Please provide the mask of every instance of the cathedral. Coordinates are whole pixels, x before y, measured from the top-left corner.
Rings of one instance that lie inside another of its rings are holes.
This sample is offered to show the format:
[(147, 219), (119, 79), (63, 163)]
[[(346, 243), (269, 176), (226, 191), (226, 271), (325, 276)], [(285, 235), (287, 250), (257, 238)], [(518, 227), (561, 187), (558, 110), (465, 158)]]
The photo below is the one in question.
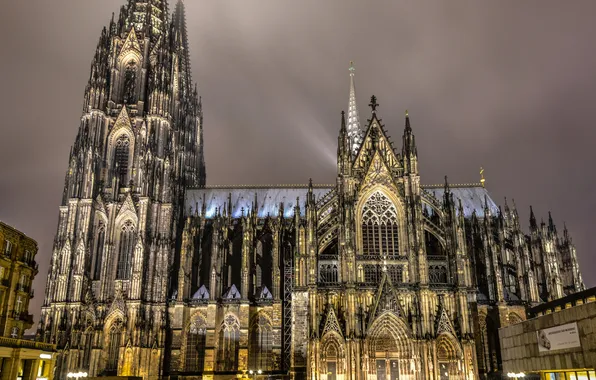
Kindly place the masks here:
[(92, 376), (137, 376), (146, 379), (190, 379), (279, 378), (308, 380), (487, 379), (501, 376), (498, 328), (524, 320), (526, 307), (584, 290), (574, 246), (566, 228), (559, 233), (549, 213), (548, 223), (538, 222), (532, 210), (528, 233), (524, 232), (514, 202), (499, 207), (488, 193), (483, 178), (480, 183), (422, 185), (413, 124), (406, 112), (401, 147), (395, 146), (380, 118), (381, 110), (374, 95), (362, 124), (356, 101), (354, 66), (349, 69), (349, 105), (338, 119), (337, 175), (326, 184), (207, 187), (204, 154), (202, 103), (191, 77), (184, 4), (179, 0), (170, 14), (167, 0), (129, 0), (101, 34), (92, 62), (78, 134), (71, 149), (37, 340), (58, 345), (56, 379), (66, 379), (69, 372), (85, 372)]

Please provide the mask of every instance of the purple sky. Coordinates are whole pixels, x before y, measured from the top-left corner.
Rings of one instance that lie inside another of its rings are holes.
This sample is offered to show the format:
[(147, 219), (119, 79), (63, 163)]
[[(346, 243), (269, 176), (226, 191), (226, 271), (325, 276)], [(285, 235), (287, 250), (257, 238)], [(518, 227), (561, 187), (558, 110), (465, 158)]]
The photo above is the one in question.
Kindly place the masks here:
[[(575, 242), (586, 286), (596, 286), (596, 255), (589, 240), (594, 231), (595, 197), (596, 129), (594, 114), (596, 99), (596, 3), (592, 0), (567, 2), (555, 1), (441, 2), (415, 1), (279, 0), (213, 1), (186, 0), (193, 73), (204, 99), (207, 184), (306, 183), (311, 176), (315, 182), (334, 182), (336, 145), (341, 109), (348, 110), (349, 60), (356, 62), (356, 87), (362, 121), (369, 116), (368, 100), (373, 93), (378, 97), (380, 115), (398, 148), (401, 144), (404, 112), (408, 108), (418, 147), (422, 183), (441, 183), (445, 174), (452, 183), (478, 182), (480, 166), (484, 166), (489, 192), (502, 205), (504, 196), (515, 199), (522, 219), (527, 222), (529, 205), (533, 205), (538, 218), (547, 217), (549, 209), (561, 230), (565, 221)], [(70, 146), (74, 141), (82, 108), (83, 94), (100, 30), (126, 0), (31, 0), (5, 2), (0, 13), (0, 105), (2, 132), (0, 140), (0, 219), (39, 241), (40, 272), (35, 281), (36, 296), (30, 308), (38, 320)]]

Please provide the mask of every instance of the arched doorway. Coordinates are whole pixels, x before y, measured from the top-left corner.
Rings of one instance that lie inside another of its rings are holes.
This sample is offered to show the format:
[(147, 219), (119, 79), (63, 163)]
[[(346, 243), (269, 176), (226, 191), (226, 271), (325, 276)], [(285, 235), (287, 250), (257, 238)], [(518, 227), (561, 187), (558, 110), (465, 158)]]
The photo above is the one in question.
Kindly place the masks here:
[(413, 353), (409, 337), (408, 329), (404, 322), (392, 312), (383, 312), (372, 324), (367, 335), (367, 348), (369, 360), (369, 375), (376, 376), (376, 380), (397, 380), (401, 378), (407, 378), (411, 377), (411, 369), (409, 365)]
[(437, 368), (439, 372), (438, 380), (447, 380), (457, 378), (462, 370), (462, 365), (460, 358), (462, 357), (459, 345), (453, 336), (446, 334), (441, 334), (437, 340), (436, 346), (437, 352)]
[(344, 367), (344, 360), (345, 356), (343, 340), (336, 332), (330, 332), (325, 334), (322, 340), (322, 358), (323, 362), (322, 365), (326, 375), (326, 380), (338, 380), (343, 378), (345, 368)]

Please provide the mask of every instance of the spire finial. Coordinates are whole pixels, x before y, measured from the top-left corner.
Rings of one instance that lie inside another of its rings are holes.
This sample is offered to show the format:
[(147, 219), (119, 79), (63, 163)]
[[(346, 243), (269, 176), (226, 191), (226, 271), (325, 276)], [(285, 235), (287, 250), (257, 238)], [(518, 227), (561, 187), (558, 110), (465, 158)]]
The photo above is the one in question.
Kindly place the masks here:
[(480, 167), (480, 175), (481, 177), (480, 182), (483, 188), (485, 187), (485, 184), (484, 171), (483, 167)]
[(405, 116), (408, 117), (409, 117), (409, 114), (407, 108), (405, 111)]
[(373, 113), (376, 113), (376, 108), (380, 105), (377, 103), (377, 99), (375, 95), (372, 95), (371, 98), (371, 103), (369, 105), (371, 108)]
[(350, 61), (350, 68), (349, 66), (350, 75), (353, 75), (355, 70), (354, 64), (353, 61)]

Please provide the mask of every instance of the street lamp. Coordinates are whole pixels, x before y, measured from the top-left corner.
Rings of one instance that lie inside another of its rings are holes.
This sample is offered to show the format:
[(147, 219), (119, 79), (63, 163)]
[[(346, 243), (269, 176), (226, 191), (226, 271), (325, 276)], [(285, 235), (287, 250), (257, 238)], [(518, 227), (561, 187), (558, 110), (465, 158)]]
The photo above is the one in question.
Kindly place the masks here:
[(86, 372), (76, 372), (78, 373), (69, 372), (67, 375), (68, 378), (74, 378), (76, 379), (88, 377), (88, 373)]
[(249, 369), (249, 374), (253, 376), (253, 379), (256, 378), (257, 373), (259, 375), (263, 374), (262, 373), (262, 371), (263, 370), (259, 369), (256, 371), (255, 371), (251, 369), (250, 371)]

